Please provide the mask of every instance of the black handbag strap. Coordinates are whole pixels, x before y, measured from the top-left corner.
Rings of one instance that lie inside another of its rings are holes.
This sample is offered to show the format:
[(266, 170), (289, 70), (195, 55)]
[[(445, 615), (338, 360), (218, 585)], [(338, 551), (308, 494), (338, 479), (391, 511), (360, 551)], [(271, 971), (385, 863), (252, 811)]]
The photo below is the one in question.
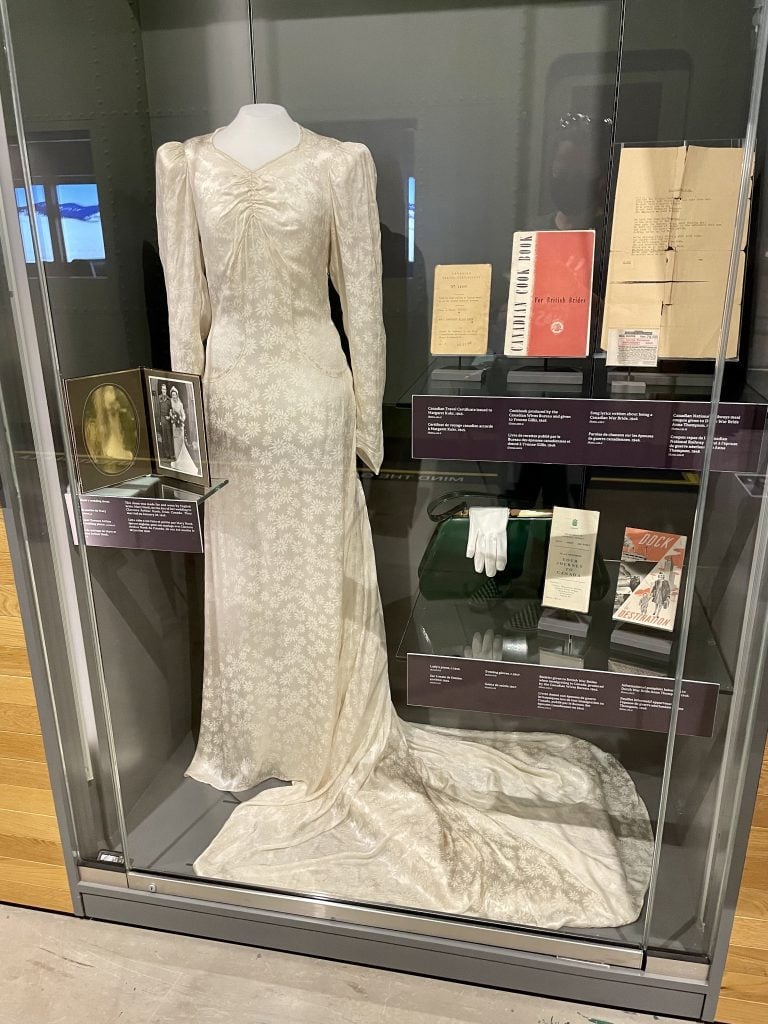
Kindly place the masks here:
[(484, 498), (490, 504), (498, 504), (498, 498), (485, 492), (453, 491), (444, 493), (430, 502), (427, 507), (427, 514), (432, 521), (438, 523), (455, 517), (467, 511), (469, 507), (468, 498)]

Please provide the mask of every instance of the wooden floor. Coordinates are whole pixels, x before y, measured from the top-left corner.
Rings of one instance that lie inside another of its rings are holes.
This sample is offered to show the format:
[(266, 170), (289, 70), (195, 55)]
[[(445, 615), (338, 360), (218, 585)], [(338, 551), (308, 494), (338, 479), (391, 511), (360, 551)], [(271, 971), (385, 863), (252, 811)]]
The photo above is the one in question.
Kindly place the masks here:
[(717, 1013), (717, 1020), (726, 1024), (767, 1024), (768, 1020), (768, 754), (764, 757), (763, 768), (740, 894), (723, 985)]
[(72, 912), (72, 906), (42, 740), (3, 520), (0, 515), (0, 900), (35, 907)]

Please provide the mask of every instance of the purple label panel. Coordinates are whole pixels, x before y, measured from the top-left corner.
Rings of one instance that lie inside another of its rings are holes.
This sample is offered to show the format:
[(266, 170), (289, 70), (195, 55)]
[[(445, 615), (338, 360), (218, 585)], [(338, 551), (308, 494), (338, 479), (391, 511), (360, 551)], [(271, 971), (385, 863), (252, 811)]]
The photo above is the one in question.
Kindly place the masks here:
[(197, 553), (204, 551), (198, 506), (195, 502), (145, 499), (127, 499), (122, 497), (81, 495), (79, 499), (86, 542), (87, 546), (147, 550), (160, 550)]
[[(706, 403), (579, 399), (557, 399), (450, 396), (413, 396), (412, 457), (422, 459), (476, 460), (690, 470), (701, 469), (710, 406)], [(720, 404), (712, 465), (714, 471), (755, 472), (759, 466), (767, 409), (766, 405)]]
[[(407, 688), (409, 705), (562, 720), (580, 724), (661, 732), (668, 730), (675, 681), (670, 678), (504, 662), (410, 654), (407, 658)], [(712, 736), (719, 688), (715, 683), (684, 681), (678, 724), (678, 734), (703, 737)]]

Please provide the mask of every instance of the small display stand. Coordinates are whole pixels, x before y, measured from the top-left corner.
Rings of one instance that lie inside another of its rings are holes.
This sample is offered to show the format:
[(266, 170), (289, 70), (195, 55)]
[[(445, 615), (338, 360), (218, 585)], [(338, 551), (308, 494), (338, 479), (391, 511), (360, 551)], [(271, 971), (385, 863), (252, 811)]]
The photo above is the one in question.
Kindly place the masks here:
[(668, 659), (671, 654), (674, 642), (674, 635), (662, 633), (637, 627), (623, 623), (619, 623), (612, 629), (610, 644), (612, 649), (617, 648), (647, 657)]
[(548, 608), (544, 607), (539, 620), (539, 631), (546, 633), (573, 638), (586, 639), (592, 622), (592, 616), (589, 614), (564, 610)]
[(635, 390), (644, 392), (647, 386), (662, 387), (674, 390), (691, 389), (706, 391), (712, 390), (713, 374), (705, 373), (694, 374), (690, 373), (663, 373), (659, 371), (617, 370), (608, 372), (608, 380), (612, 392), (630, 391)]
[(623, 375), (609, 375), (611, 393), (622, 394), (642, 394), (646, 393), (647, 383), (639, 379), (630, 372)]
[[(153, 476), (145, 476), (111, 487), (106, 487), (77, 495), (86, 546), (93, 547), (200, 553), (204, 551), (200, 510), (204, 503), (226, 485), (227, 480), (213, 480), (205, 490), (195, 491)], [(68, 492), (65, 497), (74, 539), (77, 543), (72, 495)]]
[(538, 641), (539, 651), (539, 660), (542, 665), (555, 665), (583, 667), (588, 643), (588, 636), (592, 621), (592, 615), (572, 611), (544, 608), (540, 617)]

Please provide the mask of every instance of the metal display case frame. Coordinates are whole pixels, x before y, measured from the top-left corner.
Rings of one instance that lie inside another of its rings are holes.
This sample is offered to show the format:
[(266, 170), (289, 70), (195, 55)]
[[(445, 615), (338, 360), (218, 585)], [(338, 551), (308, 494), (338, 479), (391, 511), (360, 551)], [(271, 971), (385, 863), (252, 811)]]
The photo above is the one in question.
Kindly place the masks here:
[[(0, 308), (5, 339), (0, 390), (0, 474), (4, 485), (8, 533), (75, 910), (81, 916), (556, 997), (694, 1019), (714, 1020), (768, 729), (768, 689), (765, 685), (765, 610), (768, 606), (768, 499), (761, 499), (735, 678), (744, 682), (736, 691), (716, 799), (718, 821), (729, 823), (722, 851), (710, 850), (710, 859), (721, 858), (717, 891), (709, 895), (714, 915), (706, 955), (625, 944), (424, 913), (171, 876), (99, 861), (83, 848), (81, 837), (126, 834), (110, 696), (98, 639), (104, 628), (94, 612), (94, 591), (105, 583), (81, 569), (85, 540), (78, 517), (74, 545), (62, 499), (62, 478), (76, 479), (63, 419), (54, 396), (59, 375), (55, 319), (38, 245), (32, 263), (25, 258), (16, 193), (20, 174), (29, 197), (34, 183), (27, 150), (26, 113), (14, 56), (20, 33), (29, 31), (6, 0), (0, 0), (5, 56), (0, 65), (0, 94), (6, 134), (0, 144), (0, 248), (4, 278)], [(758, 122), (768, 31), (764, 8), (759, 7), (755, 65), (744, 146), (738, 237), (747, 214), (751, 169), (758, 147)], [(716, 423), (710, 414), (696, 519), (705, 517)], [(726, 332), (733, 309), (738, 250), (735, 246), (723, 319)], [(725, 370), (723, 358), (716, 361), (712, 386), (713, 408), (719, 399)], [(682, 691), (683, 658), (677, 674), (670, 729), (673, 735)], [(671, 741), (665, 749), (664, 780), (672, 773), (676, 746)], [(254, 49), (253, 14), (248, 4), (249, 48)], [(701, 532), (694, 535), (690, 556), (695, 565)], [(660, 817), (663, 821), (669, 787), (662, 785)], [(683, 607), (683, 649), (691, 609)], [(694, 600), (691, 586), (684, 601)]]

